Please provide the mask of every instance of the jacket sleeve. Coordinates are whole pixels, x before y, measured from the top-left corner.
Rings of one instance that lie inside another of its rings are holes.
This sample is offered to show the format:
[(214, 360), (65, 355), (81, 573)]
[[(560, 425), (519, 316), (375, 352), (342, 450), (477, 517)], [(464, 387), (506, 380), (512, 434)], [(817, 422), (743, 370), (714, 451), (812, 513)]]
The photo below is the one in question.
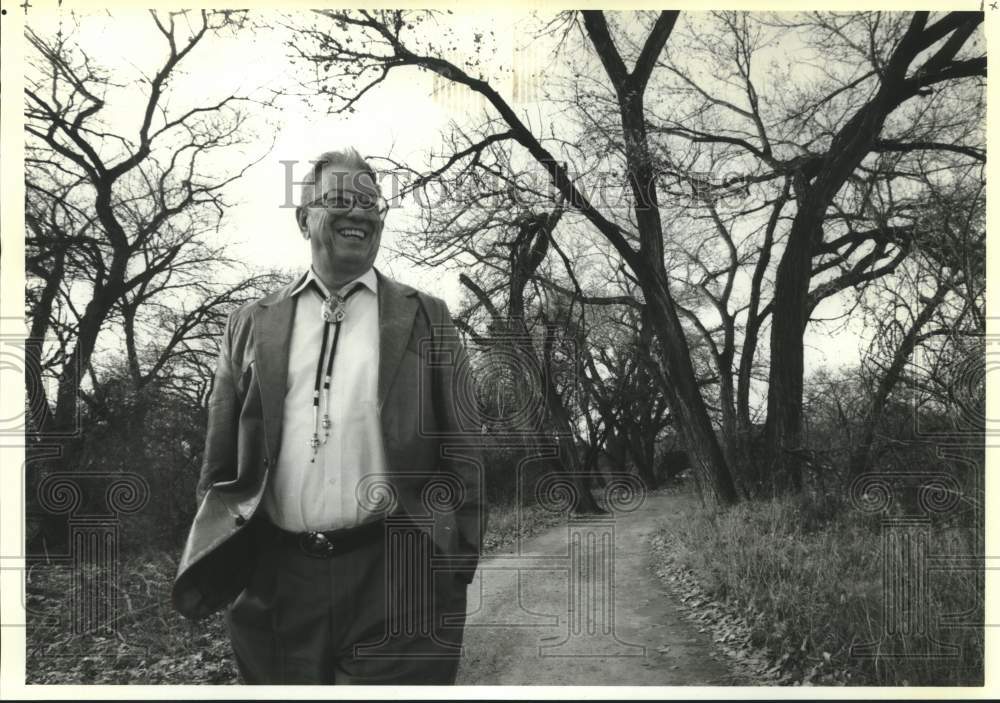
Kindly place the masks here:
[(196, 491), (198, 506), (213, 483), (236, 478), (237, 440), (239, 409), (231, 355), (233, 317), (229, 316), (220, 346), (208, 401), (208, 418), (205, 444), (201, 469)]
[(487, 522), (487, 507), (485, 499), (482, 426), (476, 401), (476, 391), (468, 354), (461, 340), (444, 301), (436, 300), (436, 332), (441, 363), (435, 365), (438, 403), (438, 422), (443, 435), (440, 448), (442, 470), (456, 477), (461, 488), (461, 500), (456, 509), (456, 517), (460, 563), (456, 569), (456, 575), (468, 584), (473, 579), (477, 566)]

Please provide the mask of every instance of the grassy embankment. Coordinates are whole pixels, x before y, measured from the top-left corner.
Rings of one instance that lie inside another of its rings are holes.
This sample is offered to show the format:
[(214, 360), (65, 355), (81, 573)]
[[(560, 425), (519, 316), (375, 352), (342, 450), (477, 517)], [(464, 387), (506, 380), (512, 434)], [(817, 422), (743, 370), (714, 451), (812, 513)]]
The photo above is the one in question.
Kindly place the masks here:
[[(746, 646), (764, 649), (773, 669), (784, 682), (835, 685), (981, 685), (983, 674), (983, 629), (966, 623), (983, 622), (981, 574), (954, 566), (924, 570), (924, 580), (907, 575), (905, 558), (886, 561), (882, 518), (849, 507), (804, 498), (745, 503), (727, 511), (706, 510), (694, 494), (681, 490), (659, 536), (665, 545), (660, 557), (668, 570), (686, 572), (703, 591), (704, 601), (745, 622)], [(941, 519), (925, 529), (927, 555), (977, 555), (975, 527)], [(888, 622), (884, 618), (884, 584), (890, 585), (895, 573), (911, 589), (911, 597), (928, 624), (926, 633), (904, 631), (903, 621), (918, 622), (917, 612), (890, 608)], [(852, 648), (870, 644), (867, 657)], [(949, 627), (946, 620), (955, 614), (959, 625)], [(892, 611), (901, 616), (893, 633)]]

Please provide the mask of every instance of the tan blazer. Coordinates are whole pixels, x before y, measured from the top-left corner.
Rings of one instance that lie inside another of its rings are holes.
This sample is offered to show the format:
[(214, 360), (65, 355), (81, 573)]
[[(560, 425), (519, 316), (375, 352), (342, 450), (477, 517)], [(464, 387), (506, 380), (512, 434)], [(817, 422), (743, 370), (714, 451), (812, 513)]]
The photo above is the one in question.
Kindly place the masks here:
[[(438, 554), (465, 582), (471, 581), (477, 564), (486, 517), (480, 429), (468, 359), (443, 301), (396, 282), (377, 272), (380, 338), (378, 389), (388, 479), (359, 487), (359, 498), (389, 511), (393, 506), (428, 525)], [(254, 560), (246, 527), (258, 508), (271, 470), (279, 453), (294, 299), (290, 296), (300, 279), (234, 312), (227, 321), (210, 397), (205, 451), (197, 493), (199, 506), (182, 555), (171, 593), (175, 608), (189, 618), (200, 619), (232, 603), (248, 580)]]

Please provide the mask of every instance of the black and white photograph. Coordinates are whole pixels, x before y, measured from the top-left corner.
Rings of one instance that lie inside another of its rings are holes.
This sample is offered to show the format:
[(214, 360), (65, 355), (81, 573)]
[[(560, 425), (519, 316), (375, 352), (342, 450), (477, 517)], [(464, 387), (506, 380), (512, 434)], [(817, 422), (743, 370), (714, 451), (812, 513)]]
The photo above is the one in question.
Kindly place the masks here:
[(987, 697), (995, 684), (986, 665), (997, 543), (988, 543), (987, 469), (997, 445), (1000, 332), (987, 301), (987, 37), (1000, 17), (996, 3), (937, 3), (937, 9), (790, 5), (705, 6), (505, 4), (393, 7), (144, 5), (3, 1), (2, 308), (0, 312), (3, 698), (83, 696), (342, 697), (731, 697), (847, 695)]

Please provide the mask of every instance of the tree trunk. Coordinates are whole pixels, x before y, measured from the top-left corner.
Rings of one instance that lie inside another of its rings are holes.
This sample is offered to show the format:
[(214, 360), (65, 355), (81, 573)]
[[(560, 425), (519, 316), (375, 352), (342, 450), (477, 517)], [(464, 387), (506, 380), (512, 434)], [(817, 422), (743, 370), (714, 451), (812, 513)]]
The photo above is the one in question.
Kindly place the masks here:
[[(777, 490), (802, 490), (801, 462), (798, 453), (802, 437), (803, 336), (808, 318), (812, 258), (822, 237), (822, 225), (826, 210), (849, 177), (872, 149), (889, 115), (903, 103), (938, 82), (968, 75), (985, 75), (985, 57), (958, 62), (952, 61), (983, 19), (982, 13), (951, 12), (927, 27), (928, 12), (916, 12), (880, 73), (880, 85), (871, 100), (854, 112), (833, 137), (827, 150), (822, 156), (804, 160), (793, 178), (799, 209), (793, 221), (776, 277), (772, 317), (770, 385), (768, 395), (767, 439), (773, 465), (772, 486)], [(951, 35), (911, 77), (906, 77), (915, 58), (949, 34)]]
[(110, 307), (104, 303), (103, 299), (95, 297), (87, 306), (84, 314), (79, 323), (77, 340), (73, 350), (67, 359), (59, 379), (53, 425), (52, 430), (61, 435), (71, 434), (76, 430), (78, 398), (84, 370), (89, 365), (99, 333)]
[(656, 475), (652, 451), (653, 447), (653, 441), (648, 432), (649, 427), (639, 424), (629, 434), (629, 447), (636, 468), (636, 472), (642, 480), (647, 490), (654, 490), (658, 485), (658, 480)]
[(808, 315), (808, 297), (814, 249), (822, 234), (822, 213), (803, 202), (793, 221), (787, 244), (776, 274), (770, 343), (771, 353), (771, 367), (768, 392), (767, 441), (770, 463), (769, 481), (772, 493), (797, 492), (802, 489), (802, 467), (799, 453), (802, 439), (802, 408), (804, 357), (803, 339)]
[(696, 382), (685, 336), (668, 291), (664, 285), (656, 286), (649, 282), (645, 288), (652, 314), (651, 319), (661, 344), (662, 360), (667, 382), (666, 393), (672, 414), (680, 420), (679, 424), (695, 466), (702, 469), (711, 478), (717, 499), (724, 504), (736, 504), (738, 497), (733, 480)]
[(49, 327), (50, 319), (57, 294), (64, 275), (65, 249), (59, 249), (55, 254), (51, 270), (40, 277), (45, 280), (45, 284), (36, 304), (30, 312), (31, 324), (25, 346), (25, 376), (30, 374), (34, 378), (26, 378), (30, 426), (26, 428), (39, 435), (51, 426), (53, 420), (47, 394), (43, 383), (41, 366), (42, 350)]
[[(583, 471), (571, 424), (570, 415), (554, 383), (550, 353), (544, 353), (543, 379), (545, 402), (550, 421), (559, 436), (560, 456), (564, 469), (570, 476), (576, 488), (576, 500), (572, 512), (600, 514), (605, 512), (594, 499), (590, 489), (590, 476)], [(546, 332), (546, 350), (552, 344), (551, 331)], [(568, 462), (568, 469), (564, 468)]]
[(752, 422), (750, 414), (750, 389), (752, 380), (753, 364), (759, 340), (760, 328), (764, 318), (760, 313), (761, 294), (765, 274), (770, 262), (775, 232), (778, 224), (781, 212), (789, 197), (790, 187), (790, 179), (786, 178), (781, 195), (774, 205), (766, 228), (760, 256), (755, 267), (752, 278), (746, 326), (737, 375), (736, 406), (737, 424), (739, 433), (748, 437), (752, 429)]
[(667, 394), (672, 414), (678, 419), (691, 451), (698, 463), (711, 477), (717, 499), (724, 504), (735, 504), (738, 499), (729, 469), (713, 429), (696, 381), (687, 343), (669, 288), (664, 261), (663, 233), (658, 204), (655, 172), (647, 138), (644, 94), (652, 71), (677, 19), (677, 12), (661, 12), (632, 71), (628, 71), (612, 40), (603, 12), (583, 11), (586, 30), (615, 90), (622, 124), (629, 185), (634, 199), (634, 210), (641, 244), (639, 252), (623, 251), (642, 288), (661, 349), (668, 385)]

